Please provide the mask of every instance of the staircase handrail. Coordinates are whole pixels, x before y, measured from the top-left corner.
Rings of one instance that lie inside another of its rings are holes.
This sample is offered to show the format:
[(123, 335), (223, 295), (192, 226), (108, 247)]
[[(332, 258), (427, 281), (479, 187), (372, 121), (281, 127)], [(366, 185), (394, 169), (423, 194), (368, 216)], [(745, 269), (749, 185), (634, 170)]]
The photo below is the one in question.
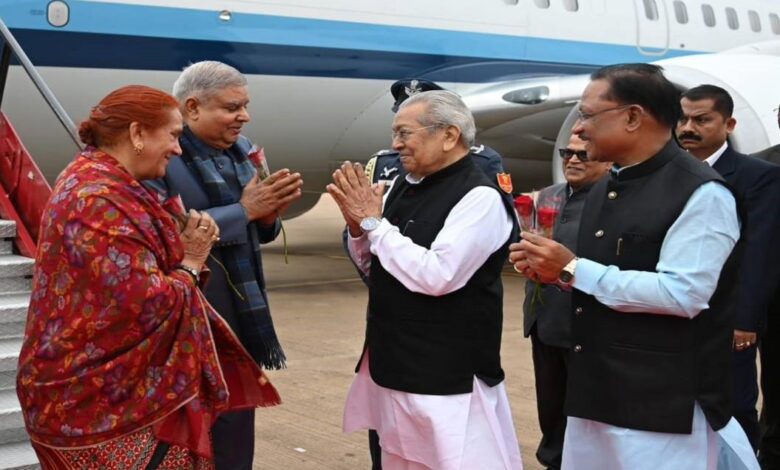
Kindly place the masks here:
[(79, 149), (84, 149), (77, 134), (75, 125), (65, 110), (48, 87), (39, 73), (2, 19), (0, 17), (0, 32), (5, 40), (2, 69), (0, 72), (0, 106), (2, 103), (2, 99), (9, 65), (6, 60), (7, 53), (5, 47), (8, 46), (13, 53), (48, 104), (70, 136), (73, 141)]

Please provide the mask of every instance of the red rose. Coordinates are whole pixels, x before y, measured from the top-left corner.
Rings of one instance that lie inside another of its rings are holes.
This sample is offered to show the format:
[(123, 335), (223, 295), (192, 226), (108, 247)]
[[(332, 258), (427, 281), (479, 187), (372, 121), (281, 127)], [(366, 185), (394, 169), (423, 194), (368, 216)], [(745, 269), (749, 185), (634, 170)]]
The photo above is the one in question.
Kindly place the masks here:
[(529, 217), (532, 215), (534, 208), (534, 202), (531, 196), (525, 195), (519, 195), (514, 200), (515, 207), (520, 217)]
[(552, 207), (543, 207), (538, 209), (537, 214), (537, 219), (540, 229), (552, 229), (555, 223), (557, 217), (559, 213), (559, 209)]

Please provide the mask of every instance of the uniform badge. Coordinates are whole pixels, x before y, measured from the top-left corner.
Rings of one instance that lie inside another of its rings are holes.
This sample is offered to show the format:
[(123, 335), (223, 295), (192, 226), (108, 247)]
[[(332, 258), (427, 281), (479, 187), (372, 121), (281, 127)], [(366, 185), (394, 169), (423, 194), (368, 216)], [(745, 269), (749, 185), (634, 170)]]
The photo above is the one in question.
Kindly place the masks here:
[(511, 177), (509, 173), (497, 173), (496, 176), (498, 185), (505, 193), (511, 194), (513, 187)]
[(472, 153), (476, 153), (478, 154), (484, 151), (485, 147), (484, 145), (481, 145), (477, 146), (473, 146), (469, 149)]
[(389, 177), (393, 173), (399, 170), (395, 167), (384, 167), (380, 175), (380, 177), (385, 178), (385, 179)]
[(410, 81), (410, 85), (409, 87), (405, 87), (405, 91), (408, 97), (409, 96), (410, 97), (422, 91), (418, 80), (415, 79)]

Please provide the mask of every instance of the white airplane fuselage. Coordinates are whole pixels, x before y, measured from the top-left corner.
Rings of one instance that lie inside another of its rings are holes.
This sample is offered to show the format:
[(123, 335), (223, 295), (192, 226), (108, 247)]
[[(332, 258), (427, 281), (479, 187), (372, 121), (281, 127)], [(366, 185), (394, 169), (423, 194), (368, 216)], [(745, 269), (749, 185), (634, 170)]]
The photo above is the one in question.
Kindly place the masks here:
[[(0, 14), (75, 123), (86, 117), (90, 108), (111, 90), (133, 82), (169, 90), (183, 66), (202, 59), (219, 60), (238, 67), (249, 79), (252, 121), (243, 129), (246, 135), (265, 148), (272, 168), (288, 167), (303, 172), (308, 198), (297, 211), (305, 210), (323, 191), (333, 169), (345, 159), (364, 160), (379, 149), (389, 147), (392, 116), (389, 85), (398, 78), (421, 77), (433, 80), (466, 97), (494, 84), (585, 75), (601, 65), (624, 62), (646, 62), (714, 52), (748, 44), (780, 39), (780, 3), (767, 0), (503, 0), (470, 1), (466, 0), (293, 0), (277, 1), (229, 0), (220, 3), (202, 0), (65, 0), (12, 0), (0, 4)], [(564, 98), (555, 106), (531, 108), (522, 125), (486, 129), (477, 114), (477, 125), (485, 131), (478, 137), (500, 150), (519, 190), (549, 184), (551, 148), (574, 102)], [(51, 180), (73, 156), (75, 148), (19, 66), (13, 66), (2, 105), (46, 176)]]

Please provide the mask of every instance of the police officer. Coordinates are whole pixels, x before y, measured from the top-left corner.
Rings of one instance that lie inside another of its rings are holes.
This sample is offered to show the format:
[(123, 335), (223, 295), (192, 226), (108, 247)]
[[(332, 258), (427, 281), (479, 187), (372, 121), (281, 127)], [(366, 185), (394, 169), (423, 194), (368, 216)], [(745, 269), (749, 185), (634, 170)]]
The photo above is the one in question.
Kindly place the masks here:
[[(511, 201), (512, 195), (512, 185), (509, 174), (504, 173), (501, 157), (496, 151), (486, 145), (476, 145), (471, 147), (470, 153), (476, 165), (482, 169), (493, 182), (502, 190), (504, 195)], [(384, 182), (387, 188), (400, 175), (406, 174), (398, 152), (391, 149), (385, 149), (379, 151), (372, 156), (366, 164), (365, 169), (368, 179), (373, 183)], [(397, 81), (391, 85), (391, 94), (395, 100), (392, 110), (395, 114), (403, 101), (415, 94), (433, 90), (444, 90), (434, 82), (422, 79), (404, 79)], [(372, 470), (381, 470), (381, 449), (377, 432), (370, 429), (369, 434), (369, 446), (372, 462)], [(347, 252), (347, 230), (345, 229), (343, 236), (344, 247)], [(365, 283), (369, 281), (358, 268), (358, 272)]]

